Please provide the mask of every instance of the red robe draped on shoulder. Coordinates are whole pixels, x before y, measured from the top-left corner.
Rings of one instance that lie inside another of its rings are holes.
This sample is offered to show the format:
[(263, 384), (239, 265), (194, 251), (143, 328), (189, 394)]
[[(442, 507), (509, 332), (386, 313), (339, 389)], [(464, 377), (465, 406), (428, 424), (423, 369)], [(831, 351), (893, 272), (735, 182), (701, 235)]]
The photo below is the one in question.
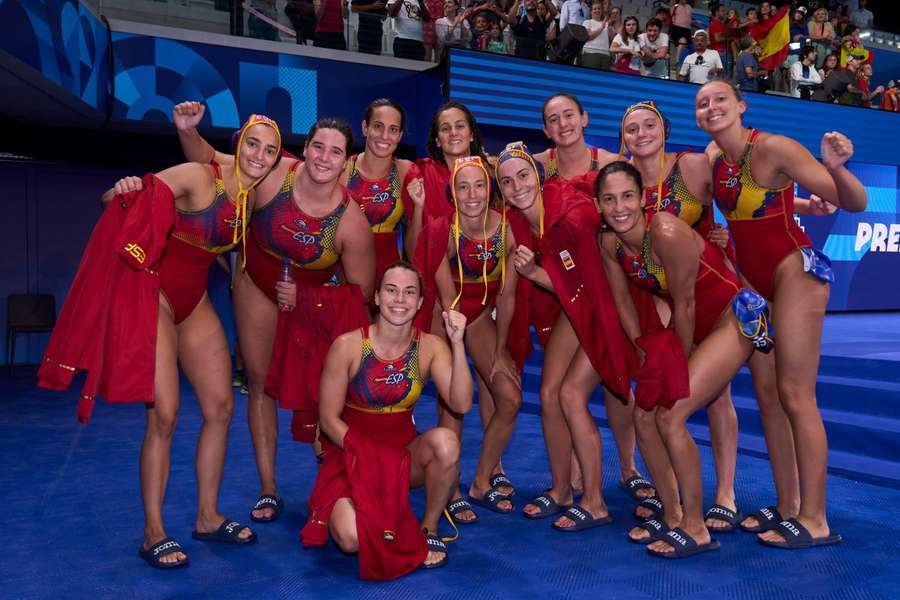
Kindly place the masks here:
[(115, 196), (106, 208), (93, 231), (49, 342), (38, 375), (38, 386), (45, 389), (66, 390), (77, 372), (86, 371), (87, 375), (77, 412), (80, 422), (88, 422), (98, 395), (113, 403), (153, 402), (160, 281), (155, 269), (162, 257), (175, 217), (174, 197), (170, 189), (152, 173), (143, 177), (143, 190)]
[(543, 190), (545, 233), (541, 241), (541, 266), (547, 271), (559, 300), (577, 335), (581, 345), (604, 384), (620, 398), (627, 398), (631, 380), (638, 367), (637, 354), (623, 332), (609, 285), (596, 237), (601, 224), (599, 215), (592, 199), (564, 180), (553, 178), (545, 183)]

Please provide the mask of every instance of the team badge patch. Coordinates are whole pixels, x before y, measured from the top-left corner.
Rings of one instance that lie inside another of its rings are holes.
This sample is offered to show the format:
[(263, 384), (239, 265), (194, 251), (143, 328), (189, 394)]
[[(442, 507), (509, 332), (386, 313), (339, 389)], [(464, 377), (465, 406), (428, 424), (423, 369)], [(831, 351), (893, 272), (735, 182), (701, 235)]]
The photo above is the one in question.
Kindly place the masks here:
[(574, 261), (571, 255), (568, 250), (562, 250), (559, 254), (561, 260), (566, 270), (572, 270), (576, 266)]

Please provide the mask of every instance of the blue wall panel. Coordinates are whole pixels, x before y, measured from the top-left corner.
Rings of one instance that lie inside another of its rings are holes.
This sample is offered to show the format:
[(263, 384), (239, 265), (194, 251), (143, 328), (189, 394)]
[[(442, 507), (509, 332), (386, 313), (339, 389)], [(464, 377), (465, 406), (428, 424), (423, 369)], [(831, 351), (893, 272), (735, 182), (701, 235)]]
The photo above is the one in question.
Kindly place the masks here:
[[(641, 100), (654, 99), (672, 123), (671, 142), (696, 149), (705, 148), (710, 137), (697, 127), (694, 118), (694, 100), (697, 85), (546, 63), (476, 52), (454, 50), (451, 55), (449, 80), (450, 96), (467, 104), (481, 123), (535, 129), (541, 129), (541, 107), (545, 99), (554, 92), (565, 91), (577, 95), (590, 115), (586, 134), (617, 139), (621, 115), (626, 107)], [(900, 115), (858, 108), (812, 102), (777, 96), (751, 93), (746, 95), (749, 108), (744, 121), (753, 126), (792, 137), (818, 156), (822, 134), (833, 129), (848, 134), (853, 140), (856, 148), (855, 161), (879, 164), (900, 164), (897, 142), (900, 137)]]

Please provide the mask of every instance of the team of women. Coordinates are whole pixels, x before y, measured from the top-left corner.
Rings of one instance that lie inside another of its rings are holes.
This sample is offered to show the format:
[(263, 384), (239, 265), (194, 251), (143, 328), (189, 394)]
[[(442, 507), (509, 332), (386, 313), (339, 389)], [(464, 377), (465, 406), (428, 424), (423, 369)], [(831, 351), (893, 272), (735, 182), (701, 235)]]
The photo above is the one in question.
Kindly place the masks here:
[[(237, 248), (232, 287), (238, 339), (249, 386), (248, 418), (261, 489), (249, 518), (262, 523), (278, 519), (285, 505), (276, 481), (279, 406), (291, 411), (293, 438), (310, 443), (321, 464), (301, 537), (308, 547), (334, 541), (344, 552), (359, 553), (361, 577), (387, 579), (448, 563), (447, 540), (436, 533), (442, 513), (454, 524), (476, 524), (480, 510), (550, 519), (553, 529), (570, 534), (612, 522), (600, 487), (601, 443), (587, 400), (603, 384), (607, 415), (619, 455), (620, 485), (635, 501), (638, 523), (627, 536), (659, 558), (681, 558), (719, 548), (717, 534), (746, 529), (768, 546), (795, 549), (841, 542), (825, 517), (827, 441), (814, 396), (821, 331), (832, 276), (829, 263), (796, 224), (792, 215), (864, 210), (867, 201), (864, 187), (844, 166), (853, 154), (852, 141), (836, 131), (823, 135), (820, 161), (794, 140), (746, 127), (741, 120), (747, 105), (730, 81), (716, 80), (699, 87), (695, 104), (697, 125), (712, 138), (705, 152), (668, 152), (669, 122), (653, 101), (636, 102), (623, 113), (619, 154), (586, 145), (587, 114), (576, 97), (561, 92), (545, 100), (542, 118), (551, 149), (532, 155), (522, 143), (512, 142), (497, 156), (487, 156), (473, 114), (453, 100), (435, 112), (424, 158), (412, 162), (395, 157), (407, 120), (401, 105), (386, 98), (371, 102), (361, 124), (366, 148), (352, 157), (353, 131), (342, 119), (320, 118), (307, 135), (302, 161), (284, 150), (277, 122), (254, 114), (234, 136), (231, 155), (216, 151), (196, 132), (205, 110), (200, 102), (179, 103), (172, 114), (188, 162), (153, 175), (121, 178), (105, 196), (107, 222), (154, 202), (170, 203), (172, 215), (152, 216), (163, 232), (153, 240), (160, 259), (143, 267), (158, 289), (151, 399), (148, 417), (139, 466), (146, 524), (139, 556), (158, 569), (188, 565), (188, 554), (166, 531), (161, 514), (179, 405), (178, 364), (196, 392), (204, 420), (197, 449), (198, 511), (193, 538), (212, 542), (250, 544), (258, 532), (217, 512), (217, 500), (233, 406), (230, 352), (221, 323), (206, 293), (206, 271), (218, 255)], [(515, 476), (501, 464), (522, 402), (522, 368), (531, 348), (531, 327), (543, 349), (540, 392), (541, 417), (552, 487), (523, 504), (516, 500)], [(734, 490), (738, 428), (729, 383), (745, 362), (751, 370), (773, 472), (774, 503), (744, 515)], [(62, 317), (42, 365), (40, 385), (60, 389), (67, 370), (116, 370), (101, 359), (88, 364), (67, 358), (66, 345), (84, 334)], [(702, 407), (708, 412), (716, 474), (715, 503), (704, 512), (699, 453), (685, 421)], [(429, 378), (439, 393), (437, 428), (419, 434), (411, 410)], [(458, 460), (461, 444), (480, 444), (476, 470), (461, 489)], [(477, 388), (482, 440), (462, 439), (462, 424)], [(425, 515), (414, 519), (404, 489), (425, 486)], [(63, 312), (77, 315), (77, 284)], [(713, 220), (713, 203), (727, 219), (728, 229)], [(93, 262), (84, 259), (78, 277), (90, 278)], [(636, 467), (636, 446), (648, 468), (647, 478)], [(794, 201), (795, 182), (813, 195)]]

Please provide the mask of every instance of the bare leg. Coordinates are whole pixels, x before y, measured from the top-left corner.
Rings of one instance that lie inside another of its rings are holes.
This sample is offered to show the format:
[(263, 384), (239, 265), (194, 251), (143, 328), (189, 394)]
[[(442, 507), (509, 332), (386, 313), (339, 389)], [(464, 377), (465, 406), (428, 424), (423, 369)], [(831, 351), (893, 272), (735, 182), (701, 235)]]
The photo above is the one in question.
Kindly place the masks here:
[(359, 551), (359, 544), (358, 533), (356, 525), (356, 513), (355, 506), (351, 498), (344, 497), (337, 500), (334, 505), (328, 522), (330, 535), (332, 539), (342, 552), (349, 554), (355, 553)]
[[(730, 385), (726, 385), (721, 394), (706, 408), (709, 423), (717, 483), (715, 498), (715, 503), (732, 510), (736, 510), (734, 483), (737, 455), (738, 422), (731, 395)], [(706, 523), (707, 527), (719, 528), (728, 527), (730, 523), (717, 519), (708, 519)]]
[[(423, 529), (427, 532), (436, 533), (438, 529), (438, 521), (458, 481), (460, 445), (458, 439), (452, 431), (439, 427), (431, 430), (420, 436), (408, 446), (412, 456), (412, 461), (410, 473), (410, 487), (425, 486), (426, 496), (425, 510), (421, 523)], [(427, 565), (437, 563), (443, 558), (442, 553), (430, 551), (423, 563)]]
[[(799, 511), (800, 499), (799, 480), (791, 424), (782, 404), (777, 391), (774, 353), (766, 354), (756, 352), (751, 356), (749, 363), (755, 392), (758, 404), (776, 490), (777, 500), (776, 508), (783, 518), (795, 518)], [(741, 523), (751, 529), (759, 525), (757, 518), (750, 516)]]
[[(254, 448), (257, 467), (260, 479), (260, 494), (278, 495), (275, 470), (278, 438), (278, 420), (276, 401), (264, 393), (264, 386), (274, 341), (278, 315), (278, 309), (261, 290), (257, 288), (245, 271), (236, 276), (233, 293), (236, 324), (241, 342), (249, 391), (248, 400), (248, 423)], [(252, 511), (254, 518), (269, 519), (275, 512), (271, 507)]]
[[(460, 445), (462, 438), (463, 416), (450, 410), (443, 398), (438, 398), (438, 427), (447, 428), (455, 434)], [(431, 330), (432, 334), (445, 338), (440, 306), (436, 302), (433, 312)], [(467, 523), (476, 521), (478, 518), (475, 512), (471, 510), (467, 510), (456, 513), (455, 517), (459, 522)], [(462, 498), (462, 492), (458, 481), (451, 495), (451, 502)], [(478, 387), (479, 402), (480, 404), (482, 387)]]
[[(565, 315), (561, 314), (553, 328), (544, 353), (540, 394), (542, 427), (549, 460), (553, 487), (547, 492), (558, 504), (571, 504), (573, 500), (570, 481), (573, 452), (571, 436), (560, 403), (560, 388), (567, 369), (579, 346), (575, 333)], [(522, 510), (527, 514), (536, 514), (540, 512), (539, 507), (529, 503)]]
[[(800, 510), (797, 518), (814, 538), (827, 536), (830, 530), (825, 515), (825, 494), (827, 467), (827, 440), (823, 422), (816, 403), (815, 389), (820, 353), (821, 332), (829, 291), (829, 286), (802, 272), (802, 257), (796, 252), (784, 260), (776, 271), (773, 319), (778, 338), (778, 351), (775, 356), (779, 395), (790, 420), (796, 449), (800, 488)], [(781, 534), (771, 531), (760, 534), (760, 538), (772, 541), (782, 541)]]
[[(141, 490), (145, 516), (144, 535), (144, 550), (167, 537), (164, 527), (161, 511), (169, 473), (171, 444), (176, 425), (180, 399), (177, 360), (177, 336), (172, 312), (165, 300), (161, 296), (157, 328), (156, 364), (154, 380), (154, 403), (147, 408), (147, 424), (140, 454), (140, 470)], [(182, 552), (175, 552), (159, 558), (160, 562), (173, 563), (185, 560), (187, 556)]]
[[(600, 489), (601, 471), (601, 450), (599, 432), (593, 417), (588, 409), (588, 399), (599, 384), (600, 379), (583, 350), (579, 347), (563, 380), (559, 395), (561, 407), (573, 441), (575, 452), (581, 465), (584, 484), (584, 493), (579, 502), (580, 506), (595, 518), (603, 518), (609, 514)], [(572, 527), (576, 524), (566, 516), (556, 520), (556, 525), (560, 527)]]
[[(198, 484), (198, 513), (195, 530), (204, 533), (215, 532), (226, 518), (217, 511), (217, 501), (227, 446), (228, 432), (233, 411), (233, 395), (230, 383), (230, 355), (222, 326), (207, 296), (202, 300), (187, 319), (178, 326), (178, 349), (180, 362), (197, 395), (203, 419), (196, 455), (196, 469)], [(253, 532), (247, 527), (238, 536), (245, 538), (251, 536)]]
[[(664, 513), (664, 519), (670, 528), (678, 526), (682, 518), (681, 502), (678, 492), (678, 485), (673, 468), (669, 460), (668, 452), (658, 429), (656, 421), (656, 410), (646, 411), (639, 407), (635, 406), (634, 411), (634, 420), (638, 444), (651, 476), (657, 487), (656, 491), (663, 505)], [(628, 534), (635, 542), (650, 536), (648, 531), (642, 528), (633, 528)]]
[[(662, 435), (677, 478), (684, 512), (680, 527), (699, 544), (708, 543), (711, 539), (703, 518), (702, 483), (699, 452), (685, 424), (690, 415), (719, 395), (752, 351), (749, 341), (742, 337), (738, 331), (733, 315), (727, 314), (716, 327), (690, 356), (689, 363), (691, 398), (677, 401), (671, 409), (659, 408), (657, 414), (657, 424)], [(651, 543), (650, 548), (660, 552), (672, 551), (673, 547), (665, 540)]]
[[(476, 372), (480, 374), (486, 388), (491, 390), (494, 401), (494, 409), (484, 432), (479, 462), (468, 494), (480, 499), (491, 489), (490, 478), (510, 440), (521, 404), (521, 393), (517, 386), (506, 374), (497, 373), (489, 384), (486, 379), (490, 372), (495, 351), (496, 328), (487, 310), (466, 329), (466, 346), (475, 366)], [(513, 508), (511, 500), (503, 500), (497, 505), (504, 510)]]

